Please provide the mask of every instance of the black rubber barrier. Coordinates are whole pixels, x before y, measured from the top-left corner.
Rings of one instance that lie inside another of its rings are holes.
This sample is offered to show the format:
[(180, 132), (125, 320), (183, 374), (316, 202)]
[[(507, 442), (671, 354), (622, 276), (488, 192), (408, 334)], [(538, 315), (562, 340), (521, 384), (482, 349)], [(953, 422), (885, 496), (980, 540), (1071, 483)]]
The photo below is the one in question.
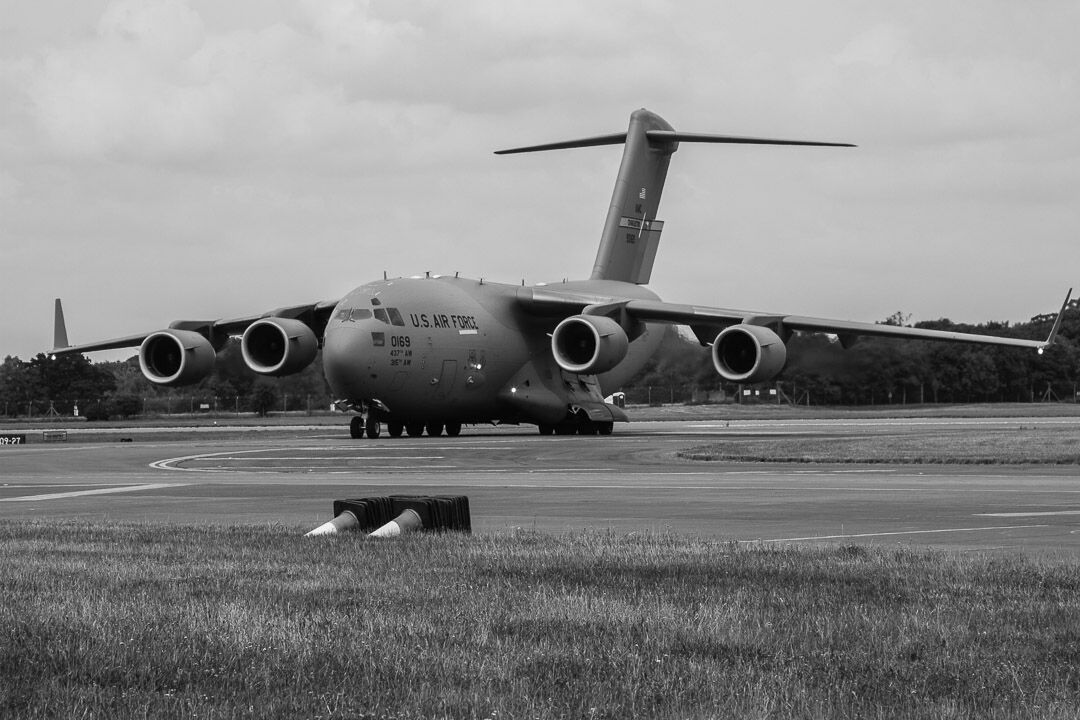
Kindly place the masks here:
[(471, 517), (468, 496), (411, 496), (398, 495), (386, 497), (374, 497), (340, 500), (335, 500), (333, 504), (334, 518), (346, 511), (352, 512), (357, 519), (360, 531), (370, 532), (393, 520), (404, 511), (410, 509), (416, 512), (420, 517), (425, 531), (450, 531), (471, 533)]

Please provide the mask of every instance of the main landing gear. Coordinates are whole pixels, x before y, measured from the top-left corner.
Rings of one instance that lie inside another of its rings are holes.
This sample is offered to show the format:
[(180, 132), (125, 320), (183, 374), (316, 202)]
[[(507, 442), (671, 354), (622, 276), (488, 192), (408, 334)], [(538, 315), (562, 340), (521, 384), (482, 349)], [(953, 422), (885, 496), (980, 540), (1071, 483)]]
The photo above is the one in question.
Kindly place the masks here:
[(609, 421), (601, 422), (570, 420), (555, 425), (547, 424), (539, 424), (539, 433), (546, 436), (555, 435), (601, 435), (606, 436), (612, 434), (614, 423)]
[(561, 422), (554, 424), (539, 424), (539, 433), (546, 436), (555, 435), (587, 435), (591, 436), (600, 435), (607, 436), (612, 434), (614, 421), (592, 420), (584, 409), (579, 409), (568, 413)]
[[(460, 435), (463, 423), (457, 422), (421, 421), (411, 420), (405, 421), (389, 420), (385, 422), (387, 434), (392, 438), (399, 438), (406, 434), (410, 439), (423, 436), (438, 437), (444, 434), (449, 437), (456, 437)], [(545, 436), (558, 435), (565, 436), (570, 435), (607, 436), (612, 434), (614, 423), (610, 421), (594, 421), (579, 417), (571, 417), (557, 424), (542, 424), (538, 426), (539, 434)], [(382, 422), (373, 417), (357, 415), (350, 419), (350, 434), (353, 439), (375, 439), (380, 437), (382, 430)]]
[(379, 437), (381, 432), (381, 427), (379, 421), (369, 421), (366, 425), (363, 416), (353, 416), (350, 421), (350, 436), (354, 439), (360, 439), (366, 436), (367, 438), (374, 439)]

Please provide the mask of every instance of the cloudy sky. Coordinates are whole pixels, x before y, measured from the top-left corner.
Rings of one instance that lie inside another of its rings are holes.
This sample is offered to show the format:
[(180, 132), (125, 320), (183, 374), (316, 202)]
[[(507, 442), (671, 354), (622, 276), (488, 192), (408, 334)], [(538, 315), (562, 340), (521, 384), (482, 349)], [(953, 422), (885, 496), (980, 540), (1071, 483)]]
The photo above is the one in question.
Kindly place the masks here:
[(436, 0), (0, 0), (0, 354), (27, 358), (51, 345), (52, 298), (63, 297), (73, 343), (162, 328), (173, 319), (246, 315), (288, 304), (336, 298), (368, 280), (433, 271), (529, 284), (589, 275), (620, 157), (618, 146), (496, 158), (493, 149), (625, 130), (631, 110), (647, 106), (680, 130), (853, 142), (857, 149), (684, 145), (674, 157), (659, 213), (666, 224), (651, 288), (670, 301), (875, 321), (900, 310), (916, 320), (1019, 321), (1057, 308), (1067, 287), (1080, 283), (1080, 3), (1000, 0), (663, 2)]

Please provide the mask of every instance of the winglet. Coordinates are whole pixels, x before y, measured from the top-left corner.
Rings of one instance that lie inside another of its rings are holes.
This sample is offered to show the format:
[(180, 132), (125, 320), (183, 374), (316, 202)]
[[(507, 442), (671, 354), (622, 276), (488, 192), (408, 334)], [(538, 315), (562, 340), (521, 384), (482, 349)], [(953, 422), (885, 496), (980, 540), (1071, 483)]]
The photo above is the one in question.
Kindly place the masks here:
[(1071, 287), (1067, 293), (1066, 297), (1053, 325), (1050, 333), (1047, 339), (1038, 349), (1038, 353), (1042, 354), (1046, 348), (1052, 345), (1055, 341), (1061, 325), (1065, 311), (1068, 307), (1071, 297), (1072, 289)]
[(54, 334), (53, 349), (56, 350), (69, 347), (69, 343), (67, 335), (66, 326), (61, 301), (58, 297), (55, 301), (54, 322)]

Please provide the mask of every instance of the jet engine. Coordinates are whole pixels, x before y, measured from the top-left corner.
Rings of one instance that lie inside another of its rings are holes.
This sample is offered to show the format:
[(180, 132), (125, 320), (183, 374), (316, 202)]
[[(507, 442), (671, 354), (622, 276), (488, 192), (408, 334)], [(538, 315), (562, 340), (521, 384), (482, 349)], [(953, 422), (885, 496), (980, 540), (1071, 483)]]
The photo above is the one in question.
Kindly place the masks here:
[(202, 335), (193, 331), (171, 329), (153, 333), (146, 337), (141, 344), (139, 351), (139, 361), (141, 370), (145, 377), (156, 384), (167, 386), (175, 386), (195, 383), (205, 377), (212, 371), (216, 357), (216, 352), (209, 340)]
[(769, 380), (781, 371), (786, 361), (786, 347), (778, 335), (767, 327), (743, 324), (739, 324), (727, 328), (718, 335), (712, 346), (711, 355), (714, 366), (719, 374), (728, 381), (742, 383), (753, 383)]
[(626, 356), (629, 343), (627, 335), (618, 322), (604, 316), (578, 315), (564, 319), (554, 330), (551, 340), (552, 352), (557, 363), (564, 371), (580, 374), (599, 374), (611, 370)]
[(247, 366), (256, 373), (273, 376), (281, 376), (298, 372), (307, 366), (315, 359), (318, 348), (318, 341), (313, 331), (301, 321), (287, 318), (271, 317), (257, 320), (248, 327), (242, 336), (241, 345), (242, 355)]

